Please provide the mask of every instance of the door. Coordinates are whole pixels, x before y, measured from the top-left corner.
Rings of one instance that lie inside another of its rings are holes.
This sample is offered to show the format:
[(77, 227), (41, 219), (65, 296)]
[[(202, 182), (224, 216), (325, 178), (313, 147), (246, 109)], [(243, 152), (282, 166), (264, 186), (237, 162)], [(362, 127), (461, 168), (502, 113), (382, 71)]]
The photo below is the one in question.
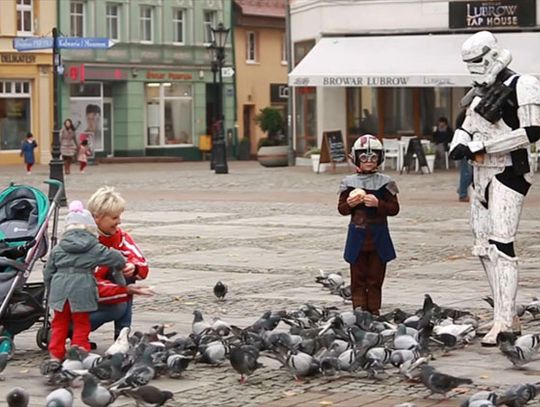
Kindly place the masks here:
[(103, 101), (103, 148), (105, 156), (112, 157), (114, 152), (113, 137), (113, 111), (112, 98), (104, 98)]

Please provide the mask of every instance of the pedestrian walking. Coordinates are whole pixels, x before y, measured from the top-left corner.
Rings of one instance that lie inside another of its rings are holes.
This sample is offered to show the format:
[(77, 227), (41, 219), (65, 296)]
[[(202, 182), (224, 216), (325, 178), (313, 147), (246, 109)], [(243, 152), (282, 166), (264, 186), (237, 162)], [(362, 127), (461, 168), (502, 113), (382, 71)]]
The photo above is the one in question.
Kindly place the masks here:
[(338, 211), (342, 215), (351, 217), (349, 226), (344, 254), (344, 258), (350, 265), (352, 297), (353, 307), (368, 311), (375, 315), (379, 315), (382, 299), (382, 290), (386, 269), (386, 264), (397, 256), (390, 235), (386, 217), (398, 215), (399, 205), (397, 197), (398, 189), (396, 184), (389, 176), (379, 172), (379, 167), (384, 160), (384, 149), (380, 140), (371, 135), (365, 135), (358, 138), (351, 149), (351, 158), (356, 167), (356, 173), (345, 177), (341, 182), (339, 192)]
[[(472, 184), (473, 176), (473, 168), (469, 162), (468, 158), (462, 158), (459, 162), (459, 175), (458, 190), (457, 190), (459, 202), (470, 202), (469, 193), (469, 188)], [(459, 129), (462, 125), (466, 115), (466, 111), (464, 108), (458, 115), (456, 119), (456, 128)]]
[(70, 173), (70, 168), (73, 161), (77, 153), (77, 141), (75, 132), (75, 128), (72, 123), (71, 119), (66, 119), (64, 122), (63, 127), (60, 134), (60, 150), (64, 164), (64, 171), (66, 175)]
[(71, 345), (90, 351), (89, 335), (90, 331), (90, 312), (97, 310), (98, 306), (97, 284), (94, 276), (94, 271), (97, 266), (107, 266), (113, 269), (123, 268), (125, 264), (124, 256), (120, 252), (107, 248), (99, 243), (97, 236), (97, 226), (90, 212), (84, 209), (81, 201), (73, 201), (69, 207), (69, 212), (66, 218), (66, 230), (60, 242), (53, 249), (43, 273), (46, 287), (49, 294), (49, 307), (55, 311), (51, 326), (51, 338), (49, 344), (50, 356), (52, 360), (63, 360), (65, 353), (65, 343), (70, 325), (72, 323), (72, 334)]
[(80, 167), (80, 171), (83, 175), (85, 173), (85, 169), (88, 163), (88, 157), (90, 157), (92, 153), (88, 144), (88, 140), (84, 139), (83, 141), (82, 139), (78, 152), (78, 157), (77, 157)]
[(453, 131), (449, 124), (447, 117), (440, 117), (434, 127), (432, 137), (432, 141), (434, 144), (435, 152), (435, 156), (434, 169), (446, 169), (446, 155), (451, 141), (453, 136)]
[(21, 149), (20, 156), (24, 158), (24, 162), (26, 167), (27, 174), (30, 175), (32, 170), (32, 168), (35, 162), (35, 156), (34, 151), (38, 145), (36, 141), (35, 141), (31, 132), (28, 132), (25, 141), (23, 141)]

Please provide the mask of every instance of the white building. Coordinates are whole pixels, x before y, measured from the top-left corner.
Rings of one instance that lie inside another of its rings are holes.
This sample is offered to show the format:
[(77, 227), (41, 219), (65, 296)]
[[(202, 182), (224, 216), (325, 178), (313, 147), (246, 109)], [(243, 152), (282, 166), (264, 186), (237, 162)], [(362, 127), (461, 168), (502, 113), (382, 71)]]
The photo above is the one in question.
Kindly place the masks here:
[(398, 137), (406, 133), (429, 138), (437, 118), (443, 116), (453, 123), (459, 111), (459, 101), (469, 87), (470, 78), (460, 58), (461, 44), (471, 33), (486, 29), (494, 32), (502, 47), (508, 48), (514, 56), (510, 68), (518, 72), (540, 76), (540, 0), (471, 1), (409, 0), (290, 0), (291, 37), (294, 67), (289, 76), (289, 84), (294, 87), (293, 120), (296, 152), (300, 154), (316, 144), (320, 145), (323, 131), (340, 129), (349, 146), (359, 135), (370, 132), (381, 137)]

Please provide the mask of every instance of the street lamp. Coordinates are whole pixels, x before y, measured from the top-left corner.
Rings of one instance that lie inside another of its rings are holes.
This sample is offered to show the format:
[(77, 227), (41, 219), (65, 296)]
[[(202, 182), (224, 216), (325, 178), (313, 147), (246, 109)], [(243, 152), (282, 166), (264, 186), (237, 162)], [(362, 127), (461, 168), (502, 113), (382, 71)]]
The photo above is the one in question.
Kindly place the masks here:
[(214, 171), (216, 162), (215, 155), (215, 151), (214, 147), (216, 143), (216, 136), (215, 125), (217, 121), (217, 109), (216, 105), (218, 97), (216, 94), (216, 75), (218, 70), (217, 61), (217, 51), (216, 46), (213, 41), (211, 44), (207, 46), (207, 49), (211, 63), (211, 70), (213, 74), (213, 84), (212, 91), (214, 102), (212, 106), (213, 109), (211, 113), (212, 114), (211, 121), (212, 142), (211, 151), (210, 169)]
[(211, 28), (213, 43), (215, 46), (215, 60), (217, 63), (217, 68), (219, 75), (219, 80), (217, 104), (217, 114), (215, 124), (213, 127), (213, 134), (215, 134), (215, 145), (214, 143), (212, 149), (215, 159), (215, 164), (214, 168), (216, 174), (228, 174), (224, 128), (223, 99), (223, 85), (222, 70), (225, 57), (225, 46), (230, 29), (225, 27), (222, 22), (215, 27)]

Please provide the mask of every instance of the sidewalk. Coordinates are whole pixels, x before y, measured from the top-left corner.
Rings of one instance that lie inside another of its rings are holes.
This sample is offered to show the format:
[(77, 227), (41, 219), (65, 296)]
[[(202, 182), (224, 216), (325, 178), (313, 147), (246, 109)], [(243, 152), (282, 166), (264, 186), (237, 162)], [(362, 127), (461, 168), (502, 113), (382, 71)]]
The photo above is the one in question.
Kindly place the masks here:
[[(338, 297), (327, 294), (313, 280), (319, 269), (347, 272), (342, 253), (348, 219), (336, 211), (338, 183), (347, 172), (314, 174), (310, 167), (264, 168), (255, 162), (230, 162), (228, 175), (213, 174), (207, 162), (182, 162), (178, 163), (107, 164), (89, 167), (86, 174), (72, 174), (66, 179), (67, 199), (87, 199), (96, 188), (105, 184), (115, 186), (129, 202), (123, 226), (132, 233), (152, 264), (148, 284), (154, 286), (159, 295), (151, 299), (135, 299), (134, 328), (144, 330), (156, 322), (173, 323), (173, 329), (183, 335), (190, 333), (193, 309), (200, 309), (207, 319), (218, 317), (240, 326), (251, 324), (267, 309), (291, 309), (307, 302), (349, 309)], [(484, 316), (490, 313), (481, 298), (490, 291), (478, 261), (469, 254), (472, 240), (468, 224), (469, 205), (456, 202), (457, 171), (428, 175), (387, 173), (395, 178), (400, 189), (401, 213), (389, 221), (399, 258), (389, 265), (384, 289), (383, 307), (386, 311), (399, 306), (411, 312), (421, 305), (424, 293), (430, 293), (438, 304), (474, 310)], [(270, 360), (264, 359), (265, 368), (258, 370), (243, 387), (228, 364), (215, 368), (191, 365), (182, 380), (158, 379), (151, 384), (176, 392), (174, 405), (207, 406), (323, 406), (390, 406), (426, 396), (426, 388), (404, 382), (389, 368), (390, 377), (375, 383), (362, 377), (318, 378), (297, 384)], [(512, 384), (539, 381), (540, 362), (530, 363), (525, 371), (513, 370), (497, 349), (486, 349), (474, 344), (433, 361), (433, 365), (442, 371), (473, 379), (476, 388), (505, 388)], [(540, 226), (540, 191), (533, 186), (526, 201), (516, 245), (521, 267), (519, 303), (539, 294), (537, 271), (540, 267), (538, 231)], [(0, 383), (0, 395), (16, 385), (22, 385), (31, 391), (33, 405), (40, 406), (47, 392), (37, 368), (46, 355), (35, 347), (35, 327), (17, 337), (17, 354), (5, 371), (6, 381)], [(0, 166), (0, 186), (4, 187), (12, 180), (41, 187), (48, 174), (48, 166), (38, 166), (30, 177), (21, 168)], [(464, 396), (454, 394), (448, 402), (436, 397), (415, 402), (418, 407), (436, 405), (457, 406)], [(230, 286), (226, 302), (216, 303), (211, 288), (220, 278)], [(106, 327), (92, 335), (103, 352), (112, 340), (112, 327)], [(538, 322), (526, 320), (525, 332), (540, 331)], [(120, 397), (114, 405), (129, 405), (127, 399)], [(31, 278), (41, 279), (38, 271)]]

